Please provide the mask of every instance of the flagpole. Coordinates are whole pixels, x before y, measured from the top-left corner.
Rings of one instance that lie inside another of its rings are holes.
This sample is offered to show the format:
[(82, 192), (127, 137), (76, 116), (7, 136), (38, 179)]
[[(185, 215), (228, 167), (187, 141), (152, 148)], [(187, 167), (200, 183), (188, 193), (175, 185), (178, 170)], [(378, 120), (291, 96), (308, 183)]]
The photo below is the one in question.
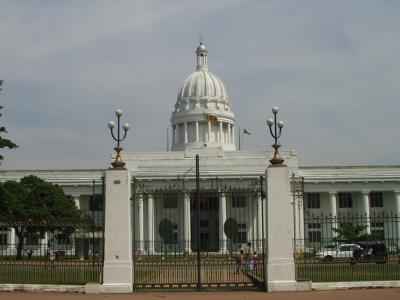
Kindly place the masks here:
[(241, 149), (241, 138), (240, 137), (241, 133), (240, 126), (238, 126), (238, 134), (239, 148), (239, 152)]
[(169, 127), (167, 127), (167, 153), (169, 150)]

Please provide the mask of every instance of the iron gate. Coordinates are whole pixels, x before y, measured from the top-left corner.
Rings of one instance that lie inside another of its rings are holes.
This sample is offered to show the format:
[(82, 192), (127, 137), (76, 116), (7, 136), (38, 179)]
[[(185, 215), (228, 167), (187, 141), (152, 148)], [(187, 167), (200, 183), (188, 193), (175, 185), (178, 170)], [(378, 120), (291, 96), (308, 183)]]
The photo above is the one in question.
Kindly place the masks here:
[(198, 200), (194, 180), (178, 179), (167, 186), (153, 187), (157, 184), (134, 180), (133, 198), (133, 234), (134, 288), (207, 288), (230, 287), (255, 287), (264, 288), (264, 232), (262, 179), (254, 178), (244, 183), (239, 181), (227, 187), (221, 179), (203, 179)]

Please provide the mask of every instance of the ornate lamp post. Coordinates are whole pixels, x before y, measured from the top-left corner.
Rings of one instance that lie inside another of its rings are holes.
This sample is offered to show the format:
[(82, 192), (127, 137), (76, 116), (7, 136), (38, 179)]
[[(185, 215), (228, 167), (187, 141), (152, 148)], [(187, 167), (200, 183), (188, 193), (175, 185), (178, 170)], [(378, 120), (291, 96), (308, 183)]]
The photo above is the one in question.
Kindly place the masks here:
[[(284, 160), (280, 155), (279, 152), (280, 144), (278, 144), (278, 140), (281, 135), (282, 128), (284, 127), (284, 123), (281, 121), (277, 122), (277, 113), (279, 112), (279, 108), (275, 106), (272, 108), (272, 112), (274, 115), (274, 119), (268, 119), (267, 121), (267, 125), (269, 128), (271, 134), (274, 139), (274, 143), (272, 146), (274, 149), (274, 157), (270, 160), (271, 166), (272, 167), (281, 167), (286, 166), (283, 164)], [(274, 130), (272, 129), (272, 125), (274, 125)], [(279, 132), (278, 133), (277, 127), (279, 128)]]
[(108, 124), (109, 129), (110, 128), (112, 138), (117, 142), (117, 144), (114, 148), (114, 149), (117, 153), (115, 160), (110, 164), (112, 165), (114, 169), (125, 169), (125, 163), (122, 159), (120, 153), (123, 149), (124, 148), (120, 147), (120, 143), (126, 138), (127, 132), (128, 131), (130, 127), (128, 123), (123, 124), (124, 134), (122, 138), (121, 139), (120, 132), (120, 117), (122, 116), (122, 112), (119, 108), (115, 113), (117, 117), (117, 137), (115, 137), (113, 130), (116, 124), (112, 121), (111, 120)]

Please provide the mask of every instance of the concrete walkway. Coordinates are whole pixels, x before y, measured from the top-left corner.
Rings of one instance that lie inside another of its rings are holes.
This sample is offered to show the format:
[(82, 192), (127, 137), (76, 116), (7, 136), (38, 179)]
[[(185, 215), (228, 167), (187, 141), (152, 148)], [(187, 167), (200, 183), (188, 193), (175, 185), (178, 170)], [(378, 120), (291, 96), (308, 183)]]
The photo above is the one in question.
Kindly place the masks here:
[(205, 300), (220, 300), (224, 299), (235, 300), (242, 300), (247, 299), (256, 300), (260, 299), (283, 300), (318, 300), (322, 299), (327, 300), (375, 300), (379, 299), (386, 300), (400, 300), (400, 289), (388, 289), (370, 289), (348, 290), (318, 291), (303, 292), (267, 293), (251, 291), (241, 292), (158, 292), (137, 292), (130, 294), (107, 294), (94, 295), (71, 293), (58, 294), (52, 293), (0, 293), (0, 300), (96, 300), (108, 299), (119, 300), (151, 300), (155, 299), (176, 300), (185, 300), (189, 299), (194, 300), (200, 299)]

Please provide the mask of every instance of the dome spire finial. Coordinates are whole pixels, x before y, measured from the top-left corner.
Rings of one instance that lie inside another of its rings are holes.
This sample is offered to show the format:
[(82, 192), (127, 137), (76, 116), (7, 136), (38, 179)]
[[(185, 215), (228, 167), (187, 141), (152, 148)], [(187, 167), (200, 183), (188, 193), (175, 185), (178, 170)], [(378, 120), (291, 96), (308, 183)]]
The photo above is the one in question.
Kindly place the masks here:
[(208, 70), (207, 61), (208, 50), (207, 49), (203, 41), (203, 37), (200, 33), (200, 41), (199, 45), (196, 50), (197, 58), (197, 66), (196, 70)]

